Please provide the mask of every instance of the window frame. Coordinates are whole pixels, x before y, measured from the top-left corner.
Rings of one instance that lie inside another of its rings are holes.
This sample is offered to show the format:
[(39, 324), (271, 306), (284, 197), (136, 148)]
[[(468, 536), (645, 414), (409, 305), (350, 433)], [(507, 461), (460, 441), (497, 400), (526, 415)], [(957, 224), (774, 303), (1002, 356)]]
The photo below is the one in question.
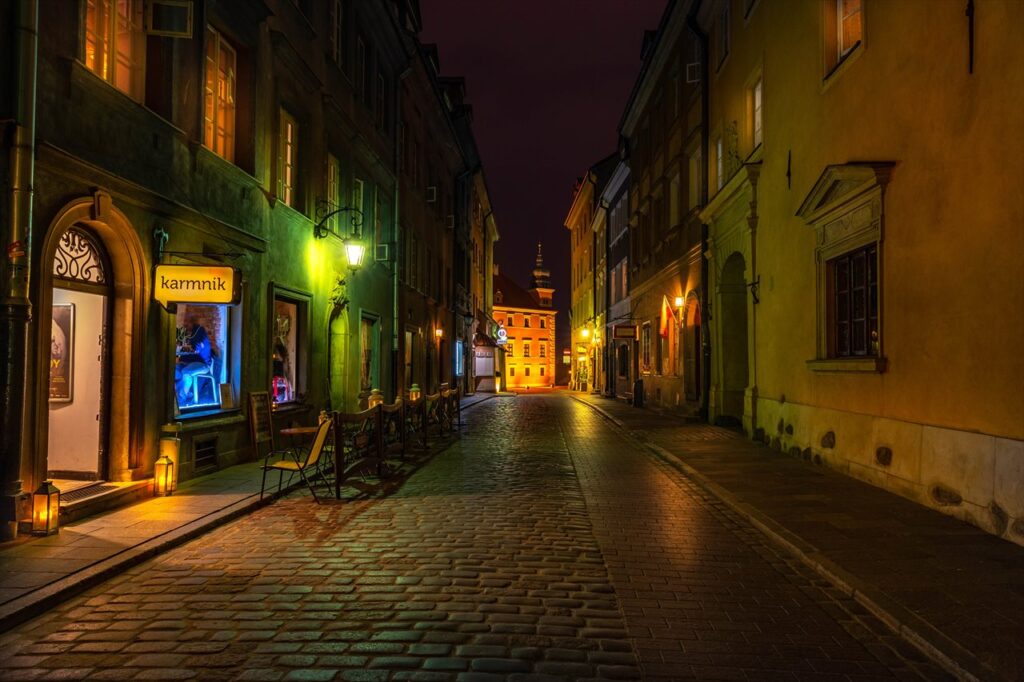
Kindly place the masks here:
[[(810, 370), (825, 372), (884, 372), (887, 364), (885, 355), (884, 190), (888, 183), (894, 162), (867, 162), (827, 167), (805, 199), (797, 214), (816, 231), (816, 357), (806, 362)], [(834, 350), (834, 332), (831, 328), (831, 308), (836, 304), (829, 300), (834, 294), (830, 271), (836, 260), (870, 246), (875, 247), (875, 308), (877, 320), (877, 349), (874, 355), (838, 356)]]
[[(224, 35), (211, 24), (207, 24), (204, 35), (206, 42), (204, 46), (204, 76), (203, 145), (212, 152), (232, 163), (237, 162), (235, 157), (237, 134), (238, 97), (237, 93), (238, 75), (238, 51)], [(230, 94), (228, 98), (231, 102), (229, 143), (223, 150), (218, 142), (220, 138), (218, 121), (222, 102), (225, 98), (221, 97), (222, 70), (220, 59), (225, 48), (233, 58), (231, 73), (226, 80), (230, 83)], [(209, 77), (211, 47), (210, 43), (211, 37), (215, 40), (212, 48), (215, 54), (214, 67), (216, 78), (212, 92), (210, 88)], [(212, 111), (211, 116), (207, 117), (207, 111)]]
[[(189, 419), (238, 410), (237, 398), (239, 394), (243, 328), (243, 302), (236, 304), (205, 304), (199, 303), (179, 304), (179, 311), (187, 311), (189, 307), (214, 307), (223, 308), (227, 319), (224, 325), (225, 343), (217, 345), (221, 353), (222, 378), (227, 381), (217, 381), (214, 386), (216, 405), (204, 405), (182, 406), (178, 404), (176, 394), (171, 397), (175, 417), (181, 419)], [(232, 404), (226, 405), (221, 401), (220, 386), (224, 384), (231, 385)], [(176, 393), (175, 367), (173, 362), (170, 377), (171, 390)], [(172, 347), (177, 345), (177, 336), (172, 334), (171, 341)], [(176, 318), (172, 328), (177, 329)], [(207, 337), (211, 336), (210, 331), (206, 329)]]
[[(299, 167), (298, 161), (299, 153), (299, 125), (296, 117), (283, 104), (279, 109), (279, 115), (280, 127), (278, 132), (279, 158), (278, 178), (279, 192), (278, 197), (286, 205), (297, 210), (301, 210), (298, 205), (299, 189), (298, 175)], [(287, 132), (290, 123), (292, 130), (292, 134), (289, 139)], [(288, 178), (292, 180), (288, 185)]]
[(328, 40), (328, 54), (332, 62), (340, 67), (344, 62), (344, 23), (345, 0), (330, 0), (328, 12), (328, 27), (329, 31)]
[(716, 73), (722, 69), (729, 55), (731, 47), (731, 0), (723, 0), (718, 16), (715, 29), (716, 42)]
[[(268, 347), (269, 375), (273, 381), (273, 348), (276, 319), (276, 303), (279, 301), (296, 306), (296, 356), (294, 361), (295, 377), (291, 400), (272, 404), (276, 406), (285, 405), (302, 404), (308, 391), (309, 359), (311, 351), (309, 329), (309, 313), (312, 293), (291, 288), (276, 282), (271, 282), (270, 287), (268, 319), (272, 321), (268, 326)], [(271, 384), (270, 391), (272, 401), (274, 392)]]
[(759, 71), (749, 89), (749, 110), (751, 133), (752, 150), (755, 150), (763, 144), (763, 123), (764, 81), (763, 76)]
[(865, 18), (866, 4), (865, 0), (859, 0), (859, 8), (856, 13), (859, 17), (859, 37), (847, 46), (842, 35), (843, 27), (842, 9), (844, 0), (822, 0), (822, 28), (821, 32), (823, 75), (823, 87), (827, 87), (836, 75), (842, 71), (861, 54), (866, 43), (866, 23)]
[[(360, 309), (359, 318), (359, 396), (368, 395), (373, 388), (380, 388), (381, 360), (381, 341), (382, 325), (380, 316), (370, 311)], [(364, 371), (367, 350), (364, 345), (364, 324), (370, 322), (372, 338), (369, 372), (369, 386), (364, 385)]]
[[(146, 42), (144, 15), (144, 2), (140, 0), (130, 0), (128, 52), (128, 81), (125, 85), (119, 82), (118, 71), (123, 52), (118, 45), (118, 27), (120, 14), (117, 10), (118, 0), (86, 0), (80, 5), (81, 19), (79, 56), (83, 65), (97, 77), (138, 102), (144, 102)], [(89, 11), (90, 3), (96, 9), (96, 29), (90, 32)], [(91, 59), (89, 53), (90, 42), (94, 43), (94, 54)], [(98, 30), (103, 19), (105, 33), (101, 36)], [(101, 7), (106, 8), (107, 16), (99, 14)], [(102, 62), (96, 61), (102, 51)], [(90, 33), (94, 36), (91, 42)]]

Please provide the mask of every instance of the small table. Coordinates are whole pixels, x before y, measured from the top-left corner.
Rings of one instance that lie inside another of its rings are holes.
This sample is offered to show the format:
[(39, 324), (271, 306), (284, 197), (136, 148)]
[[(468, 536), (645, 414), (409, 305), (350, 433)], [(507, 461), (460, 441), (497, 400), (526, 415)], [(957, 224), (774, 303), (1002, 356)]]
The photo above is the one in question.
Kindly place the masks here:
[(301, 426), (297, 427), (293, 427), (285, 428), (280, 430), (281, 435), (292, 437), (308, 436), (315, 435), (319, 427), (317, 426)]

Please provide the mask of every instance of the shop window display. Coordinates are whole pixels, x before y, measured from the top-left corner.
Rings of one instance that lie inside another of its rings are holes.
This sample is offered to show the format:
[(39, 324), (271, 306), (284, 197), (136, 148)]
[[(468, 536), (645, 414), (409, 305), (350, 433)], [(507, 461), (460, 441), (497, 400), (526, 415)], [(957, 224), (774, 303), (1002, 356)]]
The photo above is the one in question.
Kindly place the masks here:
[(180, 304), (176, 313), (175, 388), (178, 407), (182, 411), (203, 408), (219, 408), (221, 404), (220, 384), (226, 383), (229, 316), (229, 307), (225, 305), (208, 305)]
[(297, 372), (297, 364), (298, 304), (277, 298), (274, 302), (274, 332), (272, 344), (272, 373), (271, 392), (274, 404), (295, 401)]

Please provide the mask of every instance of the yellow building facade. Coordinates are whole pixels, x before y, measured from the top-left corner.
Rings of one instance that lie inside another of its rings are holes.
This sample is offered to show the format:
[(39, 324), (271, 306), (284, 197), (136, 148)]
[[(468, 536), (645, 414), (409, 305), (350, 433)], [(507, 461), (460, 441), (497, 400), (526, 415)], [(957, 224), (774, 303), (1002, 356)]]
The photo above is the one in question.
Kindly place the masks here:
[(707, 156), (708, 202), (699, 215), (708, 226), (711, 356), (710, 419), (741, 422), (746, 433), (781, 450), (826, 465), (1024, 545), (1024, 238), (1024, 47), (1015, 28), (1024, 25), (1024, 4), (1013, 0), (978, 0), (972, 34), (960, 3), (865, 0), (722, 0), (700, 3), (695, 18), (707, 42), (703, 72), (709, 90)]
[(493, 281), (493, 317), (499, 328), (498, 342), (504, 350), (504, 375), (500, 384), (504, 390), (550, 387), (555, 386), (555, 361), (558, 354), (555, 342), (556, 312), (552, 307), (554, 289), (550, 287), (550, 273), (544, 266), (539, 244), (538, 253), (530, 290), (526, 290), (502, 273), (496, 271)]

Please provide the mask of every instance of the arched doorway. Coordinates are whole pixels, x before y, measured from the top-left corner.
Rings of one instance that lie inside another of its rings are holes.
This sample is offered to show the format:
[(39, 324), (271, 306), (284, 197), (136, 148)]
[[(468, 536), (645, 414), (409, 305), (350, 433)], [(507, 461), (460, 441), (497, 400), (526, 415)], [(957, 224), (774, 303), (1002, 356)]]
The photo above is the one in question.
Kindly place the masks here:
[[(144, 397), (141, 392), (144, 324), (146, 319), (149, 272), (137, 234), (123, 214), (113, 206), (109, 195), (98, 190), (92, 197), (78, 199), (65, 206), (53, 220), (42, 245), (42, 271), (37, 281), (34, 332), (36, 351), (34, 358), (34, 459), (27, 487), (34, 486), (51, 472), (125, 482), (146, 476), (155, 457), (156, 440), (144, 444), (143, 412), (148, 401), (156, 414), (162, 407), (153, 404), (154, 392)], [(77, 363), (82, 350), (81, 362), (91, 365), (92, 377), (78, 376), (74, 366), (68, 367), (70, 386), (61, 391), (59, 379), (51, 390), (51, 370), (56, 329), (62, 327), (63, 342)], [(72, 466), (59, 450), (61, 441), (71, 435), (82, 442), (81, 465)], [(88, 436), (82, 421), (65, 433), (64, 417), (72, 414), (66, 404), (73, 405), (81, 399), (82, 419), (90, 412), (93, 423)], [(88, 469), (85, 447), (93, 448), (95, 463)], [(75, 330), (69, 329), (73, 314)], [(51, 429), (51, 416), (57, 420)]]
[(749, 383), (747, 313), (747, 289), (745, 277), (745, 259), (737, 252), (730, 255), (722, 270), (719, 291), (721, 303), (721, 334), (722, 356), (721, 362), (722, 374), (721, 382), (722, 394), (720, 420), (733, 425), (742, 425), (745, 392)]
[(107, 458), (109, 436), (110, 322), (112, 311), (112, 269), (105, 249), (96, 234), (83, 224), (75, 224), (66, 229), (58, 242), (52, 263), (52, 304), (51, 308), (48, 381), (48, 403), (47, 474), (49, 478), (93, 481), (105, 479), (109, 469)]

